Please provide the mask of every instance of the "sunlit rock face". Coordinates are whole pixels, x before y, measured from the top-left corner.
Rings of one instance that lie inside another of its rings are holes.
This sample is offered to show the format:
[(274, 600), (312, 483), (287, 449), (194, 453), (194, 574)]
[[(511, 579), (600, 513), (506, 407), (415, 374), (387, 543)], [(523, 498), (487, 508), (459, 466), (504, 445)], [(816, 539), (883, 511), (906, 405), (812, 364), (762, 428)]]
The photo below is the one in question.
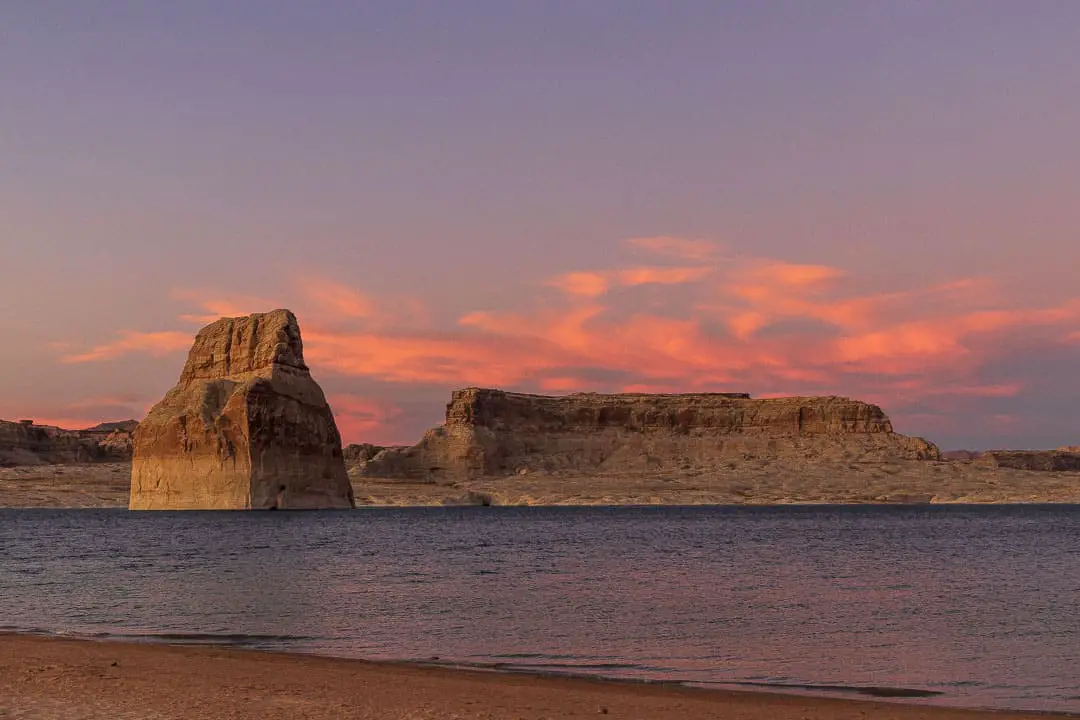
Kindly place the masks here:
[(178, 382), (150, 412), (134, 433), (130, 509), (304, 509), (353, 507), (353, 497), (343, 461), (340, 434), (324, 394), (304, 363), (300, 330), (295, 316), (287, 310), (219, 320), (199, 331)]
[(365, 463), (360, 476), (418, 478), (450, 481), (533, 472), (596, 473), (703, 472), (748, 459), (770, 459), (800, 463), (823, 461), (878, 462), (893, 460), (940, 459), (939, 449), (923, 439), (894, 433), (888, 416), (876, 405), (840, 397), (798, 397), (754, 400), (744, 393), (677, 394), (671, 395), (583, 393), (559, 397), (519, 394), (490, 389), (472, 388), (454, 391), (443, 425), (429, 431), (415, 447), (386, 449)]

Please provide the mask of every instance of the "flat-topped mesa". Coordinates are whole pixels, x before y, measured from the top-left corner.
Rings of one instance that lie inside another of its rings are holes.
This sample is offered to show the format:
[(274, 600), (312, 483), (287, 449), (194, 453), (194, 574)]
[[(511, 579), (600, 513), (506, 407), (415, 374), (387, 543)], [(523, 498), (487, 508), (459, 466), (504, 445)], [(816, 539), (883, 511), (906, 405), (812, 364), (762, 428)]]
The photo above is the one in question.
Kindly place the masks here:
[(267, 313), (219, 320), (199, 331), (178, 382), (150, 412), (135, 432), (130, 509), (286, 509), (349, 508), (354, 504), (342, 454), (340, 434), (324, 394), (304, 364), (301, 334), (295, 316), (286, 309)]
[(532, 431), (536, 432), (589, 431), (612, 427), (628, 430), (686, 432), (701, 430), (720, 432), (800, 434), (854, 433), (893, 433), (891, 422), (879, 406), (839, 397), (798, 397), (756, 400), (746, 393), (663, 394), (614, 394), (580, 393), (557, 397), (524, 394), (477, 388), (468, 388), (453, 392), (446, 414), (446, 426), (463, 425), (488, 428), (493, 431)]
[(447, 408), (445, 424), (426, 433), (421, 442), (411, 448), (382, 452), (365, 465), (361, 475), (456, 480), (537, 471), (575, 473), (710, 472), (735, 461), (753, 459), (804, 461), (824, 460), (845, 462), (940, 459), (940, 450), (928, 441), (895, 433), (888, 417), (878, 406), (841, 397), (797, 397), (754, 400), (744, 393), (675, 394), (671, 395), (583, 393), (557, 397), (522, 394), (489, 389), (471, 388), (455, 391)]

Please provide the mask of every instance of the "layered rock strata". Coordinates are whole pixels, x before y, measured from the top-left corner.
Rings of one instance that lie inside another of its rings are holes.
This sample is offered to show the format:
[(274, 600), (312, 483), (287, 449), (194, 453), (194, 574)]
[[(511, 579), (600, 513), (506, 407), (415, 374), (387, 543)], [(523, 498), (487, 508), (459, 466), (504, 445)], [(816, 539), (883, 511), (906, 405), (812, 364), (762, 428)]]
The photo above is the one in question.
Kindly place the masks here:
[(416, 446), (383, 450), (365, 462), (358, 476), (419, 479), (449, 482), (535, 472), (580, 474), (603, 473), (650, 473), (710, 471), (734, 461), (758, 459), (847, 462), (940, 459), (939, 448), (924, 440), (895, 433), (886, 414), (875, 405), (839, 397), (798, 397), (754, 400), (745, 394), (611, 395), (588, 393), (556, 397), (520, 394), (488, 389), (470, 388), (454, 392), (446, 411), (446, 424), (429, 431)]
[(353, 498), (343, 459), (340, 435), (324, 394), (304, 363), (300, 330), (295, 316), (286, 309), (220, 320), (199, 331), (178, 382), (150, 412), (135, 432), (129, 507), (133, 509), (301, 509), (353, 507)]
[(1073, 472), (1080, 471), (1080, 452), (1075, 451), (1071, 448), (1064, 448), (1054, 451), (1038, 451), (992, 450), (983, 452), (975, 461), (995, 467), (1044, 472)]
[(105, 424), (83, 430), (68, 430), (46, 425), (37, 425), (30, 421), (9, 422), (0, 420), (0, 466), (10, 466), (99, 462), (119, 462), (131, 459), (132, 447), (131, 432), (137, 424), (133, 421)]

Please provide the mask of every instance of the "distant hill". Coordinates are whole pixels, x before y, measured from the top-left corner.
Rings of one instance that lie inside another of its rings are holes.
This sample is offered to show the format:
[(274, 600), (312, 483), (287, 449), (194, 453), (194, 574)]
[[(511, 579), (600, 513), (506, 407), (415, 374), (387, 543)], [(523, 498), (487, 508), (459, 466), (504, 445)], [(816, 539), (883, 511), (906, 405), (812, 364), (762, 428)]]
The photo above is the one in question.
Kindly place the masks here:
[(134, 431), (140, 423), (132, 418), (128, 420), (102, 423), (86, 429), (91, 432), (114, 432), (118, 431), (130, 433)]
[(132, 452), (132, 432), (138, 423), (134, 420), (101, 424), (92, 429), (68, 430), (50, 426), (37, 425), (30, 421), (11, 422), (0, 420), (0, 467), (65, 463), (110, 462), (130, 460)]
[(950, 450), (942, 452), (942, 459), (947, 460), (965, 460), (967, 461), (974, 460), (980, 457), (984, 453), (981, 451), (975, 451), (964, 449), (960, 449), (958, 450)]

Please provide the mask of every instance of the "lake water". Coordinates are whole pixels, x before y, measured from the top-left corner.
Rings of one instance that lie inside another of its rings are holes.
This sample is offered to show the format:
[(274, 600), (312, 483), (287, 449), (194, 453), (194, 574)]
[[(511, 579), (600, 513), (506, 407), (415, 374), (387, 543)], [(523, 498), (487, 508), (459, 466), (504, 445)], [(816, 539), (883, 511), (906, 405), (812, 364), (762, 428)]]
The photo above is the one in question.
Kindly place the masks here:
[(842, 693), (912, 691), (919, 703), (1080, 712), (1080, 507), (1021, 506), (1003, 507), (923, 507), (637, 508), (443, 508), (301, 513), (129, 513), (123, 510), (0, 510), (0, 629), (175, 642), (204, 642), (362, 658), (415, 660), (723, 686)]

